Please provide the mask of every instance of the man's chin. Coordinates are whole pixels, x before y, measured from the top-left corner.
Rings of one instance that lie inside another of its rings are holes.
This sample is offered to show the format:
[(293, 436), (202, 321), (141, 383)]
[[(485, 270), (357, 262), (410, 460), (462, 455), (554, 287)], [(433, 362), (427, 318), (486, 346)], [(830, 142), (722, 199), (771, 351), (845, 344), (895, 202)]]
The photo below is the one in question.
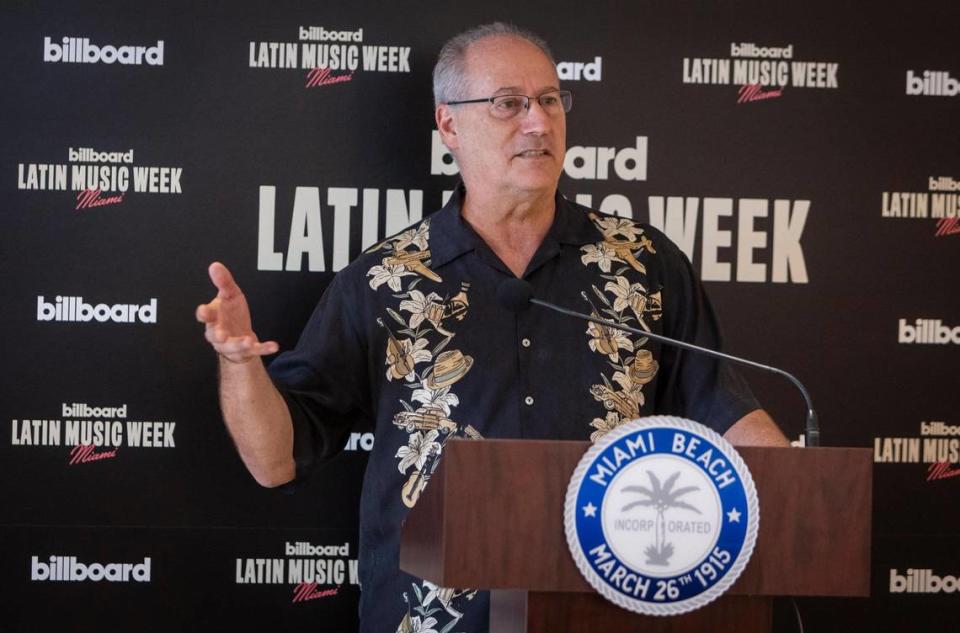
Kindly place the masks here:
[(523, 183), (529, 187), (534, 188), (556, 188), (560, 174), (553, 163), (546, 161), (538, 162), (513, 164), (516, 183)]
[(523, 179), (523, 181), (529, 189), (544, 190), (548, 190), (553, 191), (557, 189), (559, 180), (559, 175), (551, 173)]

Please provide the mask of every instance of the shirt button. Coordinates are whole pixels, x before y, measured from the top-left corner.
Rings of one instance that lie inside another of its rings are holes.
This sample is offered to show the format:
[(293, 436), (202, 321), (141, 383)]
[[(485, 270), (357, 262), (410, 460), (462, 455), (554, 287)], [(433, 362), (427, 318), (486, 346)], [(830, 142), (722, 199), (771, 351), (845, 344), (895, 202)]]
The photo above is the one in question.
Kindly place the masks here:
[(534, 398), (532, 396), (528, 396), (524, 398), (524, 403), (529, 406), (532, 406), (534, 402)]
[(527, 338), (523, 338), (521, 342), (522, 346), (525, 348), (529, 348), (531, 345), (531, 340)]

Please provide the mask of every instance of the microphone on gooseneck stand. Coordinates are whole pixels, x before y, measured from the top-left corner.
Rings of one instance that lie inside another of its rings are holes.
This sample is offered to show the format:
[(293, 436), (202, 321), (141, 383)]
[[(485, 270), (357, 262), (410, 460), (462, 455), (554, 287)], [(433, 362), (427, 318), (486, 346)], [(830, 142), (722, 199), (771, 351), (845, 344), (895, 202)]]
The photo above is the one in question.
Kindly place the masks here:
[(674, 346), (781, 375), (794, 384), (800, 391), (806, 403), (807, 411), (805, 426), (805, 445), (813, 447), (819, 446), (819, 425), (809, 392), (797, 378), (784, 370), (689, 343), (624, 325), (608, 320), (571, 310), (536, 298), (529, 283), (521, 279), (513, 278), (501, 283), (497, 290), (497, 298), (502, 307), (514, 312), (522, 312), (534, 304), (570, 316), (656, 340)]

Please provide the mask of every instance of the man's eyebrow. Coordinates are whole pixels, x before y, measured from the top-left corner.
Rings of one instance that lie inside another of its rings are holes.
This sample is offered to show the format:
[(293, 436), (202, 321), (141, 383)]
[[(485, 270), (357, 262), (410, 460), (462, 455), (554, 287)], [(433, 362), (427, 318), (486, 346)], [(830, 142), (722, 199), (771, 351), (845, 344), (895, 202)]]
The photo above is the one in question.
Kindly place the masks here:
[[(523, 94), (523, 88), (519, 86), (507, 86), (497, 89), (494, 93), (494, 95), (505, 94)], [(538, 95), (560, 90), (558, 86), (550, 85), (539, 90), (534, 93)]]

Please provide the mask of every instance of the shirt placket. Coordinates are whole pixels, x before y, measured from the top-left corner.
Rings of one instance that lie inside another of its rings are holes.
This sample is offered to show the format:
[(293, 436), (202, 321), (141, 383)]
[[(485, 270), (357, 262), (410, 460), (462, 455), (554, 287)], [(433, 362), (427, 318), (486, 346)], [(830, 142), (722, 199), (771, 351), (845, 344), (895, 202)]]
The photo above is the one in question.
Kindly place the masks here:
[(517, 356), (519, 388), (517, 394), (518, 419), (520, 423), (521, 438), (531, 436), (531, 430), (536, 423), (535, 418), (538, 408), (537, 398), (542, 394), (536, 393), (534, 386), (536, 382), (533, 374), (534, 334), (533, 318), (529, 310), (518, 313), (516, 320), (516, 334), (514, 342)]

